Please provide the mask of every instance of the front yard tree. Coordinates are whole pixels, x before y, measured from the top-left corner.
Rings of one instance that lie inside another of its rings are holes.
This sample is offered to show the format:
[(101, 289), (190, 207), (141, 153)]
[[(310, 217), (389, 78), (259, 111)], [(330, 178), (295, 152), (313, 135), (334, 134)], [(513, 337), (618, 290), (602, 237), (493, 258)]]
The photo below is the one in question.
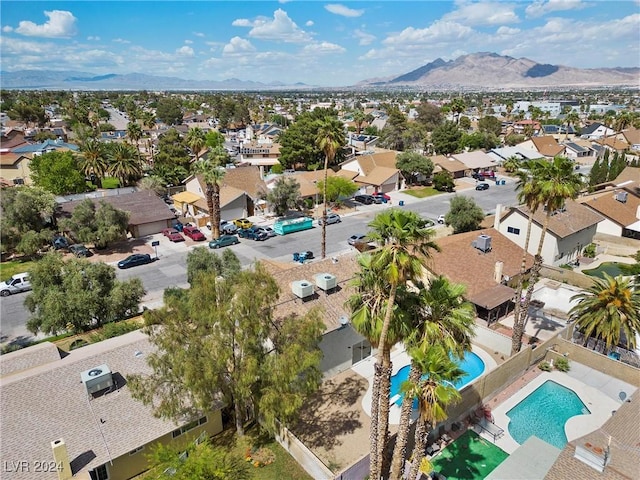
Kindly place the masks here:
[(109, 164), (107, 172), (111, 175), (118, 179), (121, 187), (127, 186), (130, 182), (138, 180), (142, 175), (142, 164), (137, 150), (131, 145), (127, 143), (111, 143), (107, 151), (107, 157)]
[(447, 121), (433, 129), (431, 139), (436, 153), (445, 155), (455, 153), (459, 147), (459, 143), (462, 133), (455, 122)]
[(502, 129), (502, 122), (496, 117), (491, 115), (487, 115), (479, 119), (478, 123), (478, 127), (481, 132), (493, 133), (496, 136), (500, 136)]
[(84, 243), (92, 243), (98, 248), (105, 248), (111, 243), (122, 239), (126, 234), (128, 226), (129, 214), (121, 210), (117, 209), (110, 204), (101, 200), (98, 206), (90, 199), (86, 199), (79, 204), (74, 210), (71, 217), (67, 219), (63, 219), (60, 223), (63, 229), (69, 231), (73, 232), (73, 237)]
[(176, 98), (168, 97), (163, 97), (158, 100), (158, 102), (155, 115), (157, 119), (169, 126), (179, 125), (182, 124), (183, 116), (182, 108), (180, 103)]
[(31, 161), (29, 166), (34, 184), (56, 195), (63, 195), (84, 192), (87, 188), (84, 176), (78, 162), (71, 151), (53, 151), (34, 157)]
[(206, 247), (196, 247), (188, 253), (186, 262), (187, 266), (187, 279), (189, 284), (193, 284), (197, 276), (202, 274), (215, 273), (218, 277), (229, 278), (241, 271), (241, 265), (239, 260), (231, 250), (225, 249), (223, 254), (220, 256)]
[[(346, 178), (339, 176), (332, 176), (327, 178), (327, 201), (329, 204), (338, 202), (342, 199), (351, 197), (359, 188), (356, 183)], [(320, 180), (317, 184), (318, 190), (324, 190), (324, 182)]]
[(300, 200), (300, 184), (292, 177), (282, 176), (276, 180), (273, 189), (271, 189), (267, 195), (267, 200), (274, 212), (278, 216), (283, 216), (288, 210), (297, 208)]
[(380, 138), (379, 142), (381, 146), (394, 150), (403, 151), (406, 146), (405, 135), (408, 129), (408, 121), (405, 115), (398, 107), (390, 108), (389, 117), (385, 125), (380, 133)]
[(396, 166), (401, 172), (408, 184), (416, 184), (417, 182), (418, 176), (430, 177), (434, 168), (432, 160), (416, 152), (403, 152), (396, 157)]
[(448, 212), (445, 216), (445, 223), (453, 227), (453, 233), (460, 233), (472, 231), (479, 229), (480, 224), (484, 218), (484, 212), (475, 202), (471, 197), (461, 196), (455, 195), (450, 202), (450, 208)]
[(133, 397), (152, 407), (157, 417), (174, 419), (186, 416), (193, 418), (226, 405), (232, 408), (237, 433), (243, 436), (245, 421), (261, 417), (270, 431), (276, 431), (276, 418), (285, 426), (293, 419), (309, 394), (316, 390), (321, 380), (319, 365), (322, 354), (318, 346), (324, 326), (316, 312), (301, 317), (294, 314), (283, 319), (275, 320), (272, 313), (279, 296), (277, 283), (258, 262), (253, 269), (241, 271), (231, 279), (223, 279), (214, 272), (198, 276), (189, 290), (183, 290), (180, 294), (165, 292), (165, 308), (145, 312), (150, 340), (157, 349), (147, 357), (153, 372), (149, 375), (134, 375), (128, 378)]
[(102, 188), (102, 181), (108, 169), (107, 152), (106, 154), (105, 144), (92, 137), (82, 143), (79, 156), (79, 162), (81, 170), (87, 178), (94, 182), (98, 188)]
[(81, 259), (64, 260), (60, 254), (53, 252), (47, 254), (31, 268), (29, 275), (33, 290), (24, 301), (32, 316), (26, 327), (33, 333), (42, 332), (46, 334), (55, 334), (65, 331), (77, 333), (114, 321), (125, 318), (138, 312), (140, 302), (145, 293), (141, 280), (136, 278), (126, 281), (118, 281), (113, 267), (101, 262), (91, 262)]
[(434, 174), (433, 179), (433, 185), (436, 190), (440, 191), (453, 192), (455, 185), (452, 175), (446, 171), (441, 171)]

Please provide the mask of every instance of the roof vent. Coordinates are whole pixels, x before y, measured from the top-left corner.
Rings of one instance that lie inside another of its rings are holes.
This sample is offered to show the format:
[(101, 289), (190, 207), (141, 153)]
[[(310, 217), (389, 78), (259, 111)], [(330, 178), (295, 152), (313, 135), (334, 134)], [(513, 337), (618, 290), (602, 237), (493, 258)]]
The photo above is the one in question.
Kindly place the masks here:
[(306, 280), (301, 280), (297, 281), (291, 282), (291, 287), (293, 294), (302, 299), (312, 296), (314, 292), (314, 287), (312, 283)]
[(616, 193), (615, 198), (618, 202), (625, 203), (627, 202), (628, 194), (629, 193), (625, 191), (621, 191), (621, 192)]
[(328, 291), (337, 287), (337, 280), (336, 276), (328, 273), (321, 273), (316, 275), (315, 276), (315, 283), (321, 290)]
[(108, 366), (104, 364), (81, 373), (81, 379), (90, 395), (113, 386), (113, 380), (112, 373)]
[(482, 234), (477, 237), (472, 243), (473, 247), (485, 253), (491, 251), (492, 247), (491, 246), (491, 242), (492, 238), (488, 235)]

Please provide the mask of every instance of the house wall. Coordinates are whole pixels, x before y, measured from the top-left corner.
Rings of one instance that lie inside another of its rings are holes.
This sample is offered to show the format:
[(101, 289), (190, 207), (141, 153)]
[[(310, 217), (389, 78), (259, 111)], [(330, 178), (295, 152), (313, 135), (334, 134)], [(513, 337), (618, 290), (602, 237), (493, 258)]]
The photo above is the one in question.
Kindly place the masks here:
[(237, 218), (242, 218), (248, 216), (247, 197), (244, 195), (240, 197), (221, 208), (221, 218), (226, 219), (230, 221)]
[(25, 157), (26, 158), (19, 159), (14, 165), (10, 166), (4, 166), (0, 167), (0, 176), (9, 181), (13, 182), (17, 178), (23, 179), (25, 185), (29, 185), (32, 183), (30, 177), (29, 159)]
[[(592, 227), (589, 227), (573, 234), (565, 238), (552, 242), (556, 247), (554, 262), (548, 264), (560, 266), (570, 260), (575, 260), (579, 255), (582, 249), (586, 246), (592, 243), (593, 238), (596, 233), (597, 225), (593, 225)], [(545, 236), (545, 245), (547, 240)]]
[(598, 223), (597, 228), (597, 233), (600, 233), (613, 236), (620, 237), (622, 236), (623, 227), (614, 222), (607, 218), (604, 219), (604, 220)]
[(112, 464), (107, 464), (107, 468), (109, 473), (109, 480), (126, 480), (148, 470), (149, 466), (147, 456), (152, 452), (155, 445), (159, 443), (166, 445), (171, 444), (183, 449), (188, 443), (192, 442), (205, 430), (210, 437), (223, 431), (223, 427), (221, 410), (207, 414), (207, 423), (197, 427), (173, 439), (172, 433), (163, 436), (143, 446), (142, 450), (132, 454), (127, 453), (113, 460)]

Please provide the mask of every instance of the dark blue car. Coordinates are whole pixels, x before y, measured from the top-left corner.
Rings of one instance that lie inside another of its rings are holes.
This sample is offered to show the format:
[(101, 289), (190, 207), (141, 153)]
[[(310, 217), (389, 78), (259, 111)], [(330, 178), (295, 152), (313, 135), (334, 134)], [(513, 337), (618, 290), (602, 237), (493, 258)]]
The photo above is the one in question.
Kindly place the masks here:
[(117, 263), (118, 268), (123, 269), (129, 268), (150, 263), (154, 261), (149, 254), (133, 254), (122, 260)]

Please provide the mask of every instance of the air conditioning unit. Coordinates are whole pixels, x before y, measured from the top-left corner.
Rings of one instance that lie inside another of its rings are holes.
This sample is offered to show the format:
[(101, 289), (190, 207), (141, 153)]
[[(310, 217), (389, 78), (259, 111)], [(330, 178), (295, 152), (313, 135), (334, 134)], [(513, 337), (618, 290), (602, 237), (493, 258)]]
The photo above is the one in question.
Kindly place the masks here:
[(628, 192), (624, 191), (623, 191), (616, 193), (615, 198), (618, 201), (622, 203), (626, 203), (627, 201), (628, 196)]
[(491, 246), (491, 242), (492, 238), (488, 235), (482, 234), (477, 237), (472, 243), (473, 247), (481, 251), (487, 253), (485, 252), (491, 251), (492, 247)]
[(313, 295), (314, 291), (314, 285), (310, 282), (306, 280), (298, 280), (300, 281), (295, 281), (291, 283), (291, 287), (293, 294), (302, 299), (306, 298)]
[(83, 372), (81, 372), (81, 379), (90, 395), (113, 386), (113, 380), (112, 373), (108, 366), (105, 364), (93, 368)]
[(336, 276), (328, 273), (322, 273), (315, 275), (315, 284), (322, 290), (327, 291), (332, 289), (337, 286), (337, 280)]

